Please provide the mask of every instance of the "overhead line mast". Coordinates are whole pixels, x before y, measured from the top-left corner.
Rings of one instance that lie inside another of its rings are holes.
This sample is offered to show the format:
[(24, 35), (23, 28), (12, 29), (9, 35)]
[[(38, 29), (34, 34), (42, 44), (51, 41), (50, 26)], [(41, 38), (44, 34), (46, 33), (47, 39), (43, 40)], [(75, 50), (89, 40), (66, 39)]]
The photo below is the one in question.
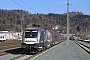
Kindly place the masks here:
[(67, 46), (69, 43), (69, 32), (70, 34), (69, 29), (70, 28), (69, 21), (69, 7), (70, 3), (69, 5), (69, 0), (67, 0)]

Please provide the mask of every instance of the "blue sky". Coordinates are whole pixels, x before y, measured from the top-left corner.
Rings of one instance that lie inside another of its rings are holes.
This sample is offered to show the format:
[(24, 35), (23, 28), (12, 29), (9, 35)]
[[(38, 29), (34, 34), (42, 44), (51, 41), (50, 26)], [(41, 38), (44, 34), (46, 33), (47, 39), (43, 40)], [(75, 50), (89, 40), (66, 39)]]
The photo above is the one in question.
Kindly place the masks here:
[[(45, 14), (52, 13), (58, 13), (59, 14), (66, 13), (66, 6), (67, 0), (0, 0), (0, 9), (4, 9), (7, 10), (5, 9), (10, 10), (15, 10), (13, 9), (17, 10), (20, 9), (18, 10), (23, 10), (33, 13), (41, 13)], [(79, 10), (85, 14), (86, 14), (90, 15), (90, 0), (69, 0), (70, 2), (70, 13), (72, 11)]]

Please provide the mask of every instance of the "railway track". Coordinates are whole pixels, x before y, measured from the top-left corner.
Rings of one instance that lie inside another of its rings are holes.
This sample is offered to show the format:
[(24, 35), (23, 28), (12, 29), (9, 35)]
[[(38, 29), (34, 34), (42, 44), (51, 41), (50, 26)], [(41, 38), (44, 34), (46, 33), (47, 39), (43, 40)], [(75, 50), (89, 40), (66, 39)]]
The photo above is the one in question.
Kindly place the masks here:
[(20, 48), (21, 44), (21, 41), (17, 40), (7, 40), (3, 42), (0, 42), (0, 56), (5, 55), (10, 53), (6, 51), (11, 50), (18, 48)]
[(2, 56), (10, 53), (4, 52), (0, 52), (0, 56)]
[(36, 53), (29, 53), (23, 54), (19, 56), (9, 59), (12, 60), (30, 60), (42, 54), (51, 49), (50, 47), (49, 49), (47, 49), (43, 51)]
[[(81, 47), (83, 49), (90, 55), (90, 43), (84, 43), (77, 41), (74, 42)], [(88, 44), (89, 44), (89, 45), (88, 46)]]
[(20, 47), (21, 45), (21, 41), (17, 40), (8, 40), (4, 42), (0, 42), (0, 53), (1, 51), (1, 50), (10, 49), (11, 48)]
[[(37, 53), (28, 53), (24, 49), (18, 50), (18, 49), (16, 49), (17, 51), (14, 51), (12, 50), (12, 53), (11, 53), (11, 51), (8, 51), (9, 53), (12, 54), (13, 57), (10, 56), (10, 57), (8, 57), (9, 58), (9, 60), (30, 60), (50, 50), (50, 49), (52, 49), (57, 46), (58, 44), (55, 45), (56, 45), (45, 50), (40, 52), (37, 52)], [(13, 55), (17, 55), (16, 57), (14, 56)], [(61, 41), (60, 43), (64, 41)], [(10, 54), (7, 54), (7, 56)], [(20, 53), (20, 52), (22, 52)], [(3, 56), (3, 57), (5, 57)], [(17, 53), (16, 52), (17, 52)], [(20, 54), (20, 55), (19, 55)], [(11, 58), (10, 57), (11, 57)]]

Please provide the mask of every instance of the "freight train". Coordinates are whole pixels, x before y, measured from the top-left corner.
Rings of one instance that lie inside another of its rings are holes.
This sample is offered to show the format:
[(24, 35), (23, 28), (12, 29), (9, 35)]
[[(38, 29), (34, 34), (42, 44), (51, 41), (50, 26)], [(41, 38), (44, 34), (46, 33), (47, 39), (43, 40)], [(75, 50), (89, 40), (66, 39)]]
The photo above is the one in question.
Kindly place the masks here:
[(53, 32), (49, 30), (45, 30), (44, 28), (40, 27), (29, 27), (28, 29), (27, 27), (23, 33), (22, 41), (21, 48), (24, 48), (25, 50), (32, 51), (33, 50), (34, 51), (38, 51), (45, 50), (45, 49), (50, 47), (60, 42), (61, 41), (60, 38), (60, 34), (58, 33)]

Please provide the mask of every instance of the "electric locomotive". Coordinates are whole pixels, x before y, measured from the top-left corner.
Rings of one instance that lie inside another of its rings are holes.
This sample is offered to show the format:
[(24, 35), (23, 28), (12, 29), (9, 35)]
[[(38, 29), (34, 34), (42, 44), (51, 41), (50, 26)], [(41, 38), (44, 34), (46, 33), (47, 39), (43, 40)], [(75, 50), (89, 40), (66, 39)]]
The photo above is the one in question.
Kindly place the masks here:
[(45, 38), (44, 40), (45, 36), (45, 32), (43, 28), (41, 27), (29, 27), (31, 28), (26, 28), (24, 32), (23, 31), (23, 36), (22, 41), (21, 48), (25, 48), (27, 50), (38, 49), (36, 50), (40, 49), (44, 49), (44, 42)]

